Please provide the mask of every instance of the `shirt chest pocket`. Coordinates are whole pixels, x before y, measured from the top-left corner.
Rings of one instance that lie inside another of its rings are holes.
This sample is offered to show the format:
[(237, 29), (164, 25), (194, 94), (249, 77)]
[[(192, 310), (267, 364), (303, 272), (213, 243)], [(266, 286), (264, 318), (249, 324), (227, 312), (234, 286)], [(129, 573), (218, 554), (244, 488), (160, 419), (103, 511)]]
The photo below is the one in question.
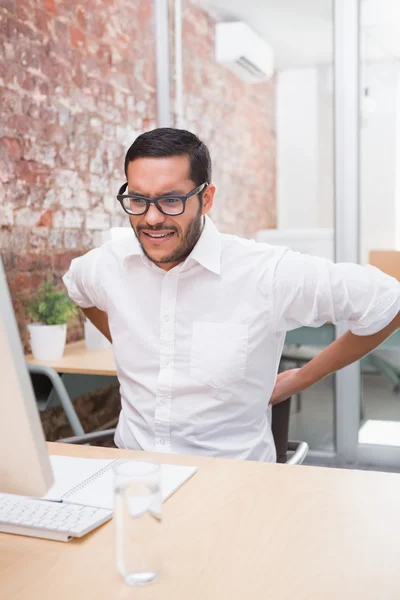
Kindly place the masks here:
[(216, 388), (220, 388), (240, 381), (245, 375), (248, 351), (248, 325), (243, 324), (195, 322), (193, 326), (191, 352), (191, 366), (190, 371), (191, 377), (203, 384)]

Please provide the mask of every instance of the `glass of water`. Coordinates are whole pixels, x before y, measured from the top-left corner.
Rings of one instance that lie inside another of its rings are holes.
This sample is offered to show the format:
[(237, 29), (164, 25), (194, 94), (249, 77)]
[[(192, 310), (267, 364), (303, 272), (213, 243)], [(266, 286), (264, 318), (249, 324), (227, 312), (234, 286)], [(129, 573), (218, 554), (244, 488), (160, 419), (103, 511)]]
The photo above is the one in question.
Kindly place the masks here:
[(161, 514), (160, 465), (154, 462), (137, 460), (119, 462), (114, 466), (115, 482), (115, 511), (114, 515), (116, 528), (116, 557), (118, 570), (128, 585), (140, 585), (153, 581), (159, 572), (161, 564)]

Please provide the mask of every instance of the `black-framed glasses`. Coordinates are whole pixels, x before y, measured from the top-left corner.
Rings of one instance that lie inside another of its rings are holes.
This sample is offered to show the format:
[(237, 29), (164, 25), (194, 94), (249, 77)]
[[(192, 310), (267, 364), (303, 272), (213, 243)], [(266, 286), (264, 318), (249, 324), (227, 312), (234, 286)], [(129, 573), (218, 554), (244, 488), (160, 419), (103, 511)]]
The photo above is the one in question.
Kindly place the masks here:
[(117, 198), (125, 212), (131, 215), (139, 216), (145, 214), (149, 210), (150, 204), (154, 204), (161, 213), (170, 216), (177, 216), (183, 214), (185, 210), (187, 200), (196, 195), (202, 193), (209, 183), (205, 182), (195, 188), (187, 194), (167, 194), (163, 196), (152, 198), (145, 197), (134, 193), (124, 193), (129, 185), (126, 183), (121, 187), (117, 195)]

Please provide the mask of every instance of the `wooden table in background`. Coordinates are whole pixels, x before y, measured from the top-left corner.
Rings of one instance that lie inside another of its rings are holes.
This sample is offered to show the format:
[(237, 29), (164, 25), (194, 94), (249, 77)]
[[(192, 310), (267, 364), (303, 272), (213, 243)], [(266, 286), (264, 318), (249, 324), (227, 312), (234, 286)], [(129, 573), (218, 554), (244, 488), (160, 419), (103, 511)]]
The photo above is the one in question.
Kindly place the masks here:
[(41, 600), (49, 598), (64, 600), (91, 598), (98, 600), (375, 600), (399, 600), (400, 576), (398, 547), (400, 527), (400, 475), (383, 473), (271, 464), (234, 460), (140, 453), (112, 449), (49, 444), (49, 453), (100, 458), (119, 456), (149, 458), (168, 463), (198, 465), (198, 472), (165, 503), (163, 518), (164, 540), (164, 567), (158, 581), (146, 587), (131, 589), (121, 579), (115, 567), (114, 524), (110, 522), (80, 540), (64, 543), (0, 534), (0, 575), (1, 597), (8, 600)]
[(27, 362), (35, 364), (44, 364), (52, 368), (59, 373), (112, 376), (116, 376), (116, 368), (113, 354), (111, 350), (87, 350), (84, 340), (76, 342), (70, 343), (66, 345), (63, 357), (56, 361), (39, 361), (34, 359), (31, 354), (26, 357)]
[[(87, 350), (84, 340), (76, 342), (70, 343), (66, 345), (63, 357), (56, 361), (38, 361), (34, 359), (32, 355), (26, 356), (26, 361), (35, 364), (41, 364), (52, 368), (61, 375), (64, 384), (71, 399), (73, 400), (80, 396), (84, 395), (113, 384), (118, 384), (115, 362), (112, 350)], [(52, 391), (52, 398), (51, 402), (58, 403), (56, 396)]]

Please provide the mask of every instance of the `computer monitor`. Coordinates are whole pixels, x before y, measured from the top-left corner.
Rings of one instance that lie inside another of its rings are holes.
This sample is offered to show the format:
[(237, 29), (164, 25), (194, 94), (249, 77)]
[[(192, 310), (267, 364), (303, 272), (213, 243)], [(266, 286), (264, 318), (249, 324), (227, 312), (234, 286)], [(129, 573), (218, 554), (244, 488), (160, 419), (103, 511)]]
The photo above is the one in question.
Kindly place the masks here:
[(53, 482), (51, 467), (37, 406), (26, 364), (2, 262), (0, 256), (0, 493), (11, 493), (32, 496), (43, 496)]

